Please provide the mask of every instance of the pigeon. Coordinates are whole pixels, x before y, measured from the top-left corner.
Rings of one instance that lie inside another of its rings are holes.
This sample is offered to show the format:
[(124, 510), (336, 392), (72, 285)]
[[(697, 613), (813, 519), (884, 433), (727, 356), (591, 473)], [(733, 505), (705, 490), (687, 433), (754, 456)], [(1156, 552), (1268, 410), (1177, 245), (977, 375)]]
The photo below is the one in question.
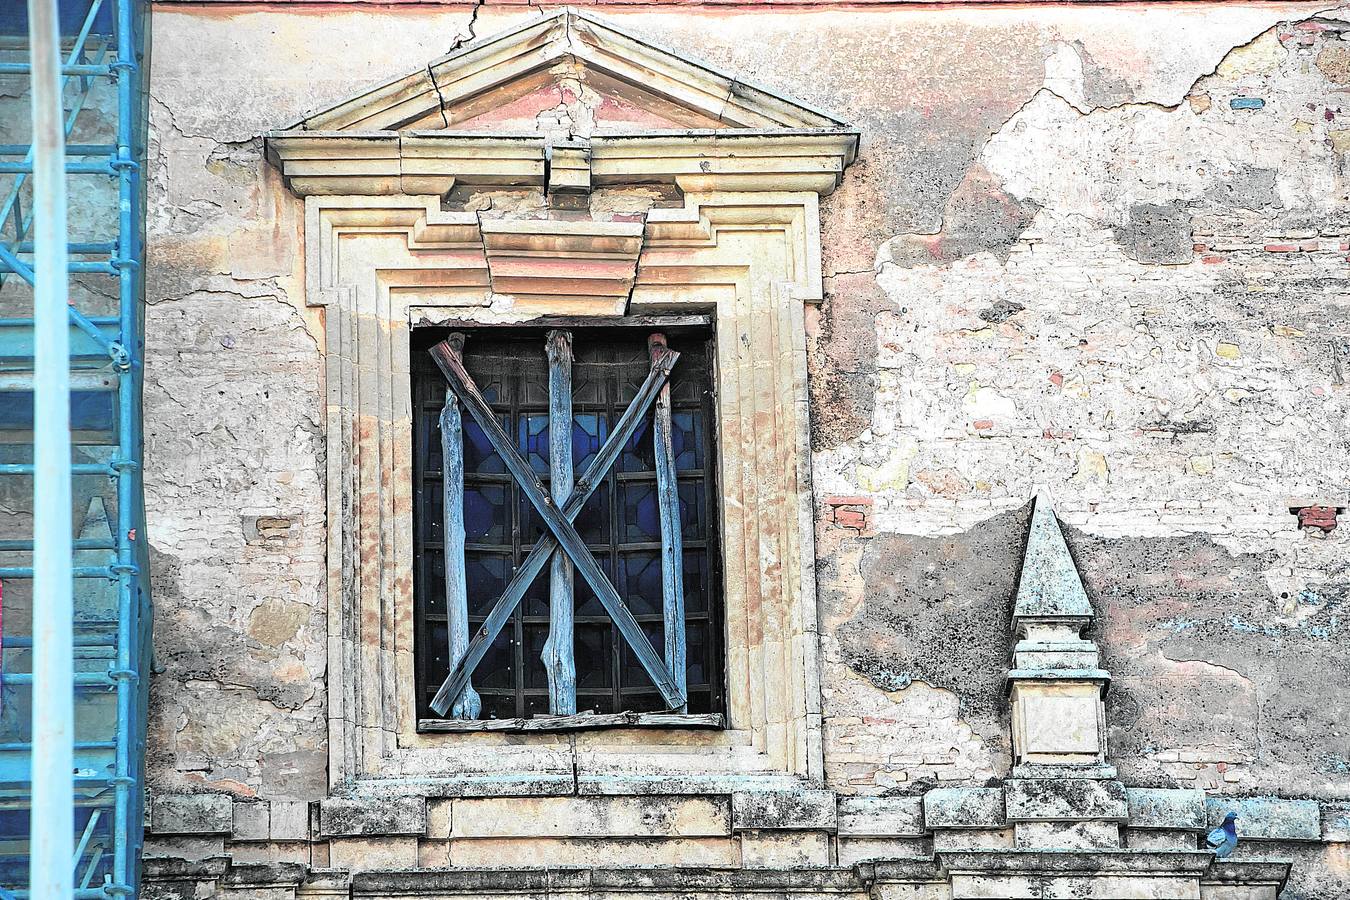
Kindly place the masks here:
[(1237, 813), (1229, 811), (1225, 817), (1221, 825), (1208, 833), (1207, 838), (1208, 849), (1212, 850), (1217, 858), (1225, 858), (1231, 855), (1238, 842), (1235, 824)]

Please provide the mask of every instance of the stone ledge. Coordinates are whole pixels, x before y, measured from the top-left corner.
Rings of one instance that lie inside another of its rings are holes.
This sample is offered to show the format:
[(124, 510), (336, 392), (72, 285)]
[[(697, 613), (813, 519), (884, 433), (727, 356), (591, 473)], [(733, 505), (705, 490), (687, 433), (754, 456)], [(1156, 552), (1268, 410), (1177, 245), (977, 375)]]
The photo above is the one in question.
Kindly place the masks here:
[(1001, 788), (938, 788), (927, 791), (923, 797), (924, 826), (928, 830), (944, 829), (983, 829), (998, 828), (1006, 824), (1004, 792)]
[(547, 869), (543, 868), (484, 870), (480, 869), (361, 873), (352, 877), (352, 896), (414, 895), (435, 892), (473, 894), (495, 892), (508, 893), (527, 892), (537, 894), (550, 892), (673, 890), (683, 893), (778, 889), (789, 888), (818, 893), (856, 893), (864, 887), (856, 870), (832, 868), (810, 869), (710, 869), (680, 867), (644, 869)]
[(1083, 779), (1014, 779), (1006, 783), (1006, 814), (1009, 821), (1067, 821), (1100, 820), (1124, 822), (1128, 817), (1128, 807), (1124, 785), (1119, 782)]
[(1228, 811), (1238, 812), (1237, 829), (1239, 840), (1263, 840), (1318, 841), (1322, 840), (1321, 811), (1318, 802), (1310, 800), (1291, 800), (1267, 797), (1242, 798), (1208, 797), (1204, 803), (1208, 827), (1219, 825)]
[(1206, 826), (1205, 797), (1203, 791), (1190, 789), (1125, 788), (1128, 810), (1128, 826), (1132, 828), (1171, 829), (1198, 831), (1204, 830)]
[(159, 794), (152, 799), (150, 833), (167, 835), (194, 834), (228, 834), (234, 827), (233, 799), (227, 794)]
[(732, 794), (732, 831), (763, 830), (837, 830), (836, 796), (834, 792), (822, 790), (803, 790), (787, 792), (736, 792)]
[(837, 807), (838, 831), (841, 836), (881, 837), (920, 837), (925, 834), (922, 798), (916, 797), (839, 797)]
[(1149, 874), (1191, 873), (1197, 875), (1206, 870), (1213, 857), (1209, 851), (1163, 851), (1103, 850), (1080, 851), (999, 849), (995, 850), (971, 850), (938, 852), (938, 860), (946, 871), (978, 873), (996, 872), (1071, 873), (1088, 874), (1102, 872)]
[(1241, 860), (1215, 860), (1202, 878), (1203, 884), (1241, 884), (1245, 885), (1266, 884), (1275, 885), (1277, 893), (1284, 886), (1293, 862), (1287, 859), (1243, 859)]
[(426, 799), (422, 797), (401, 797), (380, 800), (367, 798), (329, 798), (319, 803), (320, 834), (325, 837), (425, 835), (427, 826)]

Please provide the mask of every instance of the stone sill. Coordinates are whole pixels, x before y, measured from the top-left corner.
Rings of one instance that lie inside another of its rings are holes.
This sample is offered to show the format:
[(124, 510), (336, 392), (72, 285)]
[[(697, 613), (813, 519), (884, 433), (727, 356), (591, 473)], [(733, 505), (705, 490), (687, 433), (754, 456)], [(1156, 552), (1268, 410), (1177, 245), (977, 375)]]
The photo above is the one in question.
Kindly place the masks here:
[(622, 728), (722, 729), (725, 725), (722, 714), (629, 713), (611, 714), (582, 714), (567, 716), (539, 716), (528, 718), (477, 720), (456, 720), (418, 719), (419, 733), (535, 732), (548, 732)]

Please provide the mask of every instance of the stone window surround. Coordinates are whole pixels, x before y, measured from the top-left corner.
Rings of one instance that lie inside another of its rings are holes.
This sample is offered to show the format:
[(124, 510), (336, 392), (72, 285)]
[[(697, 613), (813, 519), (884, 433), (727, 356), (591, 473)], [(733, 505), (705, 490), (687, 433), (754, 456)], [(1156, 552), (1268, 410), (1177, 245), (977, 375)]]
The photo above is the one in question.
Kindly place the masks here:
[[(823, 781), (804, 304), (822, 300), (818, 198), (834, 189), (857, 150), (859, 133), (827, 115), (677, 55), (590, 14), (564, 9), (473, 44), (267, 136), (267, 153), (293, 193), (305, 198), (306, 303), (324, 307), (328, 505), (329, 777), (333, 793), (455, 795), (658, 793), (790, 788)], [(710, 315), (715, 339), (728, 727), (720, 731), (621, 728), (567, 733), (418, 733), (413, 696), (411, 411), (408, 354), (410, 329), (421, 324), (523, 322), (549, 316)], [(511, 101), (550, 73), (612, 86), (658, 119), (690, 123), (670, 130), (596, 132), (559, 143), (542, 134), (495, 134), (442, 128)], [(441, 200), (458, 184), (480, 192), (538, 190), (560, 211), (539, 219), (442, 210)], [(662, 185), (684, 205), (652, 208), (636, 221), (586, 222), (583, 211), (592, 185), (613, 189)]]
[(726, 607), (729, 729), (717, 732), (662, 730), (596, 732), (576, 735), (418, 734), (414, 714), (412, 652), (411, 416), (407, 361), (409, 329), (420, 322), (525, 320), (543, 315), (577, 315), (576, 297), (533, 297), (524, 314), (491, 292), (490, 254), (464, 246), (485, 240), (477, 215), (442, 212), (437, 196), (311, 196), (306, 199), (307, 302), (325, 307), (329, 553), (330, 785), (350, 791), (355, 780), (371, 790), (436, 794), (674, 792), (819, 781), (822, 772), (803, 304), (821, 299), (817, 192), (686, 192), (684, 208), (652, 210), (646, 219), (627, 311), (632, 314), (705, 313), (715, 322)]

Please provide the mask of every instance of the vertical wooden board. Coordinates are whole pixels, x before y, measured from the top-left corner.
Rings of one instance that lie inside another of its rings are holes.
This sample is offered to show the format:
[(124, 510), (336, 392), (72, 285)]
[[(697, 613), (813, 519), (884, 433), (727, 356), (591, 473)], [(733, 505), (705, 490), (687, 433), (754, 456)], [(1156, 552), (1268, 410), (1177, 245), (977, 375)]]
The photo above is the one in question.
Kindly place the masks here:
[[(469, 644), (467, 593), (465, 565), (464, 484), (464, 463), (461, 413), (454, 392), (448, 390), (440, 418), (442, 450), (443, 500), (443, 545), (448, 642), (448, 658), (450, 673), (454, 672), (464, 658)], [(450, 712), (454, 718), (478, 718), (481, 712), (481, 700), (470, 681), (452, 704)]]
[[(549, 682), (550, 710), (553, 715), (572, 715), (576, 713), (576, 677), (574, 655), (574, 626), (573, 571), (572, 564), (561, 550), (555, 550), (551, 561), (550, 602), (550, 630), (542, 655)], [(572, 414), (572, 341), (570, 331), (554, 330), (547, 333), (546, 344), (549, 366), (549, 439), (551, 491), (555, 504), (562, 509), (573, 492), (573, 464), (571, 440)]]
[[(673, 676), (679, 695), (687, 700), (687, 676), (685, 618), (683, 588), (683, 552), (679, 505), (678, 486), (671, 434), (671, 391), (668, 383), (663, 385), (654, 405), (654, 443), (658, 501), (660, 514), (665, 664)], [(665, 336), (654, 332), (649, 339), (649, 347), (654, 361), (667, 347)], [(687, 701), (677, 708), (681, 712), (687, 712)]]

